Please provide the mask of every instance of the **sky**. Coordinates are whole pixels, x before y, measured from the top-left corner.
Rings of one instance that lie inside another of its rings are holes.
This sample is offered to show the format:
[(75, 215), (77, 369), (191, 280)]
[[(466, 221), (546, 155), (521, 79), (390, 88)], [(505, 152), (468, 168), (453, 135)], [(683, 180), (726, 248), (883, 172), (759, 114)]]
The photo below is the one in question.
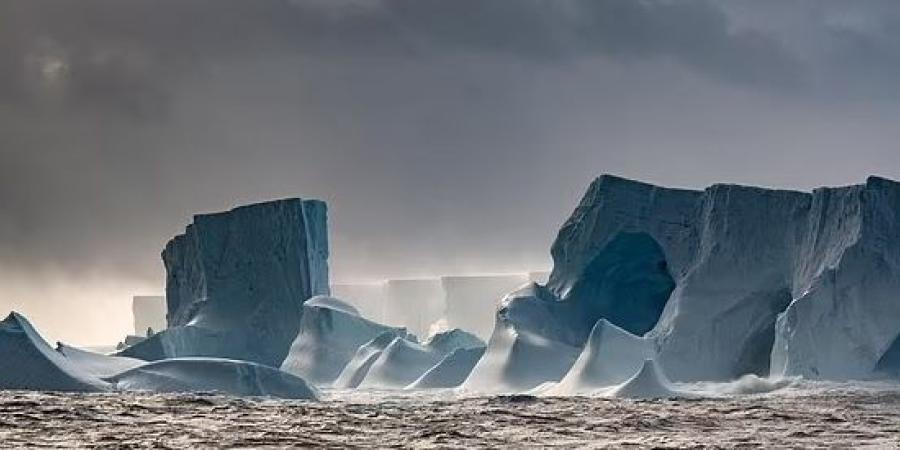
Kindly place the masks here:
[(550, 269), (548, 246), (594, 176), (610, 173), (665, 185), (698, 188), (720, 182), (802, 189), (862, 182), (870, 173), (900, 179), (900, 1), (764, 0), (727, 1), (601, 0), (7, 0), (0, 2), (0, 308), (23, 311), (50, 338), (83, 345), (115, 343), (131, 328), (131, 295), (163, 293), (165, 280), (159, 252), (197, 213), (218, 211), (242, 204), (284, 197), (320, 198), (328, 202), (333, 281)]

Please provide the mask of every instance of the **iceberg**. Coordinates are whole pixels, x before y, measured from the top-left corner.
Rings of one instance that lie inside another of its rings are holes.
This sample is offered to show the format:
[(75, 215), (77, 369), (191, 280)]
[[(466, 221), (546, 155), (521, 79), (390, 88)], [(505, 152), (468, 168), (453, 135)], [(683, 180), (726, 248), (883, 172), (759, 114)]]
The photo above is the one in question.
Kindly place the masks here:
[(166, 287), (168, 329), (126, 349), (121, 355), (148, 360), (187, 356), (216, 356), (247, 360), (273, 366), (281, 365), (300, 328), (303, 302), (316, 295), (329, 295), (328, 272), (328, 246), (325, 203), (317, 200), (287, 199), (239, 207), (227, 212), (197, 215), (182, 235), (177, 236), (168, 243), (162, 255), (167, 274)]
[(564, 377), (576, 360), (562, 348), (582, 349), (588, 342), (593, 326), (601, 319), (648, 342), (655, 363), (674, 381), (725, 381), (749, 374), (839, 379), (873, 377), (900, 333), (900, 302), (895, 301), (900, 284), (900, 184), (873, 176), (860, 185), (801, 192), (719, 184), (700, 190), (673, 189), (606, 175), (595, 180), (558, 235), (551, 249), (554, 266), (546, 286), (533, 285), (508, 296), (499, 307), (487, 352), (464, 385), (472, 389), (501, 386), (522, 391)]
[(147, 363), (148, 362), (138, 359), (125, 357), (105, 355), (74, 347), (58, 342), (56, 351), (62, 355), (82, 372), (96, 378), (101, 379), (129, 370)]
[(317, 400), (318, 393), (302, 379), (277, 369), (251, 362), (214, 358), (175, 358), (148, 363), (107, 378), (115, 389), (121, 391), (179, 392), (216, 392), (228, 395), (245, 396), (266, 396), (287, 399)]
[(643, 363), (637, 373), (619, 385), (613, 388), (607, 395), (611, 397), (633, 399), (661, 399), (677, 397), (680, 395), (668, 387), (668, 382), (660, 372), (660, 370), (655, 361), (651, 359), (647, 359)]
[(461, 385), (466, 379), (476, 364), (485, 353), (486, 347), (482, 345), (478, 347), (464, 348), (457, 348), (447, 355), (439, 362), (423, 374), (414, 382), (408, 385), (406, 389), (418, 389), (449, 388)]
[(590, 394), (624, 382), (641, 370), (647, 359), (651, 359), (654, 354), (652, 343), (645, 338), (633, 335), (604, 319), (600, 319), (594, 327), (583, 350), (574, 364), (558, 385), (551, 390), (554, 395)]
[(333, 297), (317, 296), (304, 303), (300, 330), (281, 366), (282, 370), (301, 377), (316, 385), (328, 385), (335, 381), (360, 347), (381, 334), (388, 332), (396, 336), (407, 336), (405, 328), (394, 328), (371, 321), (361, 316), (356, 308), (341, 300)]
[[(373, 362), (366, 364), (359, 364), (360, 368), (369, 365), (358, 385), (359, 388), (394, 389), (402, 389), (416, 382), (422, 375), (441, 363), (447, 355), (458, 349), (484, 348), (484, 343), (473, 335), (461, 330), (456, 329), (434, 335), (425, 345), (400, 337), (396, 337), (382, 350), (375, 355), (367, 356)], [(378, 347), (377, 343), (373, 343), (368, 349), (369, 353)], [(357, 374), (354, 378), (360, 378)]]
[(13, 311), (0, 324), (0, 389), (75, 392), (99, 392), (108, 390), (110, 386), (66, 357), (63, 353), (58, 352), (45, 341), (26, 318)]
[(384, 349), (394, 341), (398, 336), (396, 332), (392, 331), (385, 331), (359, 348), (351, 359), (345, 366), (338, 377), (333, 384), (334, 387), (346, 389), (357, 388), (364, 379), (372, 365), (378, 358)]

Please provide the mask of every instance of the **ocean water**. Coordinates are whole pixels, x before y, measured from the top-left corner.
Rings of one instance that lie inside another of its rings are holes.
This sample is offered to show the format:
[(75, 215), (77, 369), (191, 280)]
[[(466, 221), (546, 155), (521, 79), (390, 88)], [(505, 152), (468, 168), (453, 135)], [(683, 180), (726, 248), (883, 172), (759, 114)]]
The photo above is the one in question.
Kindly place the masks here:
[(528, 448), (532, 447), (655, 448), (713, 447), (806, 448), (900, 448), (900, 389), (895, 385), (794, 384), (772, 392), (752, 394), (727, 394), (725, 389), (702, 385), (688, 387), (702, 394), (690, 399), (644, 401), (585, 397), (550, 398), (524, 395), (487, 397), (467, 396), (451, 391), (409, 393), (324, 391), (322, 402), (286, 401), (257, 398), (239, 398), (208, 394), (76, 394), (0, 391), (0, 448), (39, 447), (195, 448), (201, 447), (410, 447), (461, 448), (484, 447)]

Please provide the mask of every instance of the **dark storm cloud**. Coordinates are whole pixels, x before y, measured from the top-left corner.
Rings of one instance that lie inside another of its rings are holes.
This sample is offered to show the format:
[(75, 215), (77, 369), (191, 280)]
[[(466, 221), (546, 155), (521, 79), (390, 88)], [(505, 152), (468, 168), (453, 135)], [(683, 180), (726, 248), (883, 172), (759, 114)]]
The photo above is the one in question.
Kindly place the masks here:
[(404, 0), (363, 2), (198, 0), (138, 0), (125, 3), (112, 0), (86, 0), (75, 2), (17, 0), (0, 5), (2, 87), (8, 95), (21, 98), (25, 93), (42, 89), (35, 85), (51, 59), (60, 59), (65, 83), (64, 100), (79, 107), (101, 102), (141, 117), (159, 111), (182, 73), (208, 70), (207, 64), (236, 55), (296, 53), (335, 57), (373, 54), (391, 57), (426, 58), (451, 52), (501, 55), (516, 58), (554, 61), (599, 55), (630, 59), (668, 57), (729, 81), (796, 86), (800, 67), (774, 40), (755, 32), (729, 30), (727, 17), (712, 4), (698, 1), (673, 2), (619, 0), (601, 1), (558, 1)]
[[(897, 177), (895, 82), (900, 72), (900, 9), (895, 2), (558, 0), (126, 0), (9, 0), (0, 2), (0, 305), (6, 274), (15, 272), (19, 285), (52, 283), (47, 272), (84, 280), (100, 278), (124, 280), (117, 289), (160, 283), (159, 249), (198, 212), (220, 210), (242, 203), (287, 196), (321, 197), (330, 202), (335, 274), (344, 279), (473, 271), (524, 270), (546, 265), (549, 242), (591, 178), (607, 170), (663, 183), (698, 186), (717, 180), (799, 187), (859, 181), (869, 171)], [(93, 302), (74, 293), (71, 299), (26, 297), (27, 302)], [(97, 293), (96, 282), (84, 290)]]

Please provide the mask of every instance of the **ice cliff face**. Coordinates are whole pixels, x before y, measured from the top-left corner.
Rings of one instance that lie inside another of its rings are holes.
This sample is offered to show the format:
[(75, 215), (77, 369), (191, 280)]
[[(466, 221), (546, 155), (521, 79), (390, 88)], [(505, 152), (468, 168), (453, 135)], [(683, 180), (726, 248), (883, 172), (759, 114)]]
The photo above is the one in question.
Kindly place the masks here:
[(313, 295), (328, 295), (328, 246), (325, 203), (313, 200), (288, 199), (239, 207), (224, 213), (197, 215), (184, 233), (171, 240), (161, 255), (167, 272), (166, 294), (168, 330), (129, 349), (125, 354), (147, 359), (187, 356), (219, 356), (249, 360), (277, 367), (281, 364), (299, 330), (303, 302)]
[[(869, 377), (900, 331), (900, 184), (875, 177), (858, 186), (820, 189), (807, 193), (718, 184), (701, 191), (670, 189), (605, 175), (592, 184), (552, 245), (554, 267), (548, 283), (510, 296), (501, 304), (488, 351), (467, 381), (466, 385), (504, 384), (521, 389), (560, 379), (572, 364), (570, 354), (550, 348), (583, 347), (594, 324), (601, 318), (634, 335), (644, 335), (653, 347), (656, 361), (667, 376), (676, 381), (729, 379), (748, 373), (793, 374), (826, 378)], [(511, 367), (526, 366), (539, 355), (541, 377), (525, 377)]]

